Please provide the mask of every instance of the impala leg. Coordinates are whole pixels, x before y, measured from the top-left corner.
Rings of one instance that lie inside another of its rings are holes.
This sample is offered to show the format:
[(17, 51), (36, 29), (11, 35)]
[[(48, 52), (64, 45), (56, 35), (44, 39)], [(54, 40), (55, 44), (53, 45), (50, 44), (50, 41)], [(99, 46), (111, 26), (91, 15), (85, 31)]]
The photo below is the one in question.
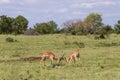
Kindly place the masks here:
[(68, 64), (68, 58), (66, 56), (65, 60)]
[(53, 64), (53, 60), (51, 60), (51, 64)]
[(58, 57), (57, 62), (60, 63), (60, 58), (59, 59)]
[(41, 58), (40, 63), (40, 65), (43, 61), (43, 58)]
[(76, 56), (75, 59), (76, 62), (78, 60)]
[(72, 58), (71, 56), (69, 59), (69, 64), (71, 62)]
[(45, 62), (46, 58), (44, 57), (43, 56), (40, 62), (44, 62), (43, 63), (45, 67)]
[(73, 57), (74, 63), (76, 62), (76, 57)]
[(52, 65), (53, 63), (53, 57), (50, 57), (51, 63)]
[(78, 60), (80, 60), (80, 56), (79, 52), (77, 56)]

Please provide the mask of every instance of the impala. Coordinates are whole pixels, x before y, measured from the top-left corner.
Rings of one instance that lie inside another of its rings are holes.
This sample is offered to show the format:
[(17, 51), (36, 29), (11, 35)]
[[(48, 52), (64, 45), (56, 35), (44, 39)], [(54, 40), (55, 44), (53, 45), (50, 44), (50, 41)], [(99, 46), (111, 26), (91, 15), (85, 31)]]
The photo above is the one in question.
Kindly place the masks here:
[(60, 62), (63, 58), (64, 57), (56, 57), (54, 53), (50, 52), (43, 52), (41, 56), (41, 61), (44, 61), (44, 64), (47, 57), (48, 58), (51, 60), (51, 64), (53, 64), (53, 61), (56, 60), (59, 64)]
[(72, 53), (67, 57), (66, 58), (66, 62), (69, 63), (72, 61), (70, 60), (74, 60), (75, 63), (77, 60), (80, 60), (80, 56), (79, 51), (72, 51)]

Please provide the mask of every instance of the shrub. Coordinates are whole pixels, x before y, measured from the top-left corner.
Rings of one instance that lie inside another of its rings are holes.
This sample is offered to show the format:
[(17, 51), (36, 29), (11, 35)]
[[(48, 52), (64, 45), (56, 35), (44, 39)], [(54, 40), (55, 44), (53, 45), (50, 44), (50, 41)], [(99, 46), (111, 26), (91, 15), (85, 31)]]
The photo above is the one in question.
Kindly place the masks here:
[(81, 42), (73, 42), (73, 44), (75, 44), (80, 48), (84, 48), (85, 46), (85, 44)]
[(6, 40), (8, 42), (15, 42), (18, 41), (10, 37), (7, 37)]
[(99, 35), (95, 35), (94, 39), (105, 39), (105, 35), (101, 34)]
[(66, 45), (70, 45), (72, 44), (68, 41), (64, 41), (64, 44)]
[(105, 42), (101, 42), (95, 46), (102, 47), (111, 47), (116, 46), (120, 46), (120, 43), (118, 42), (107, 43)]

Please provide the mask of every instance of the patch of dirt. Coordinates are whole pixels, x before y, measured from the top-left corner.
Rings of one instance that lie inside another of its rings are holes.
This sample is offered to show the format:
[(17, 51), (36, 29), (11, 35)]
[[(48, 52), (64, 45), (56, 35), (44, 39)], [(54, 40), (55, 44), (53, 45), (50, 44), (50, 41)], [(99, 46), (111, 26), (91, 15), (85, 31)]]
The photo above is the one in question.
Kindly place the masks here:
[(21, 61), (29, 61), (40, 60), (42, 58), (40, 57), (26, 57), (28, 58), (24, 57), (26, 58), (20, 58)]
[(40, 60), (42, 58), (40, 57), (25, 57), (23, 58), (11, 60), (0, 60), (0, 63), (5, 62), (10, 62), (23, 61), (33, 61)]

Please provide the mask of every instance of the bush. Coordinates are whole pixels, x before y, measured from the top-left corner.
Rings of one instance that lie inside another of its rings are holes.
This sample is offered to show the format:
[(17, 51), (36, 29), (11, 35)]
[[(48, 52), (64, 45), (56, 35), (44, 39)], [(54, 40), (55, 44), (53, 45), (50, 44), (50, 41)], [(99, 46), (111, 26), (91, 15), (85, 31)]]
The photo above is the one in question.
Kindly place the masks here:
[(101, 34), (99, 35), (95, 35), (94, 39), (105, 39), (105, 35)]
[(111, 47), (116, 46), (120, 46), (120, 42), (114, 42), (110, 43), (101, 42), (95, 46), (102, 47)]
[(8, 42), (15, 42), (18, 41), (10, 37), (7, 37), (6, 40)]
[(64, 44), (66, 45), (70, 45), (72, 44), (68, 41), (64, 41)]
[(80, 48), (84, 48), (85, 46), (85, 44), (81, 42), (73, 42), (73, 44), (75, 44)]

